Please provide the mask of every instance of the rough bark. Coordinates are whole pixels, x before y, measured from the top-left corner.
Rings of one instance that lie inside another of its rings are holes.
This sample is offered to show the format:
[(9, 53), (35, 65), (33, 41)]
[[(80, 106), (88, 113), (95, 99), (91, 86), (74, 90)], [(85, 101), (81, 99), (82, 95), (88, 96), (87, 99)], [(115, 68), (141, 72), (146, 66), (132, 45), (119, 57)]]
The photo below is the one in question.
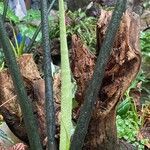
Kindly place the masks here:
[[(87, 136), (83, 150), (118, 150), (119, 148), (117, 138), (117, 132), (115, 124), (116, 120), (116, 113), (115, 109), (114, 109), (109, 112), (109, 113), (106, 117), (100, 116), (102, 117), (93, 117), (91, 121), (91, 123), (89, 127), (90, 131), (90, 136)], [(92, 125), (95, 124), (94, 126)]]

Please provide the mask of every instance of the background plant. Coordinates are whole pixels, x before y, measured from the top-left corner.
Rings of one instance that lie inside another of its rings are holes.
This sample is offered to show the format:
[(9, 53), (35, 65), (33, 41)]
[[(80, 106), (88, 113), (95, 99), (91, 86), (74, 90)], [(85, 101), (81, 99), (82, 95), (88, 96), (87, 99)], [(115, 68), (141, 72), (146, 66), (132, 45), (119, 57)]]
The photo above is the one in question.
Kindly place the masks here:
[(146, 32), (142, 32), (141, 35), (140, 39), (141, 43), (141, 46), (142, 54), (145, 60), (146, 59), (150, 59), (150, 30)]
[[(83, 11), (80, 9), (74, 12), (68, 11), (66, 15), (67, 15), (69, 19), (70, 17), (70, 25), (68, 22), (67, 31), (67, 35), (70, 35), (68, 36), (75, 34), (79, 35), (84, 43), (89, 47), (90, 51), (93, 51), (94, 53), (96, 46), (96, 25), (97, 19), (93, 17), (86, 16), (86, 15), (85, 11)], [(66, 20), (67, 22), (67, 19)]]
[[(27, 14), (18, 25), (18, 27), (22, 35), (30, 38), (31, 40), (38, 27), (41, 21), (41, 14), (39, 10), (35, 10), (31, 9), (27, 11)], [(42, 37), (42, 36), (41, 32), (40, 32), (37, 37), (36, 40), (36, 42), (40, 42)]]
[[(66, 20), (65, 18), (66, 25), (66, 29), (67, 37), (71, 37), (74, 34), (76, 34), (81, 37), (81, 39), (89, 48), (89, 50), (94, 52), (96, 47), (96, 23), (97, 19), (93, 17), (90, 17), (86, 15), (85, 11), (84, 11), (80, 9), (78, 10), (73, 12), (69, 11), (66, 14)], [(53, 40), (53, 38), (58, 38), (59, 36), (59, 24), (57, 20), (54, 20), (50, 30), (50, 36)]]
[[(130, 93), (133, 91), (131, 90), (137, 89), (137, 84), (141, 82), (142, 84), (141, 90), (142, 94), (141, 100), (142, 110), (140, 111), (145, 112), (146, 112), (147, 108), (146, 110), (147, 106), (149, 109), (149, 105), (146, 105), (146, 104), (148, 100), (149, 102), (150, 98), (149, 86), (148, 87), (145, 85), (149, 85), (150, 80), (149, 76), (146, 71), (141, 70), (141, 71), (138, 75), (135, 81), (133, 81), (131, 85), (126, 92), (124, 96), (123, 101), (119, 104), (117, 112), (117, 127), (118, 137), (127, 141), (131, 143), (135, 146), (140, 150), (144, 149), (144, 145), (148, 142), (150, 142), (150, 141), (146, 139), (140, 140), (137, 139), (137, 136), (139, 131), (143, 124), (144, 114), (144, 112), (142, 116), (138, 113), (134, 100)], [(150, 60), (150, 42), (149, 44), (150, 38), (150, 32), (148, 31), (146, 32), (141, 32), (140, 42), (143, 60), (143, 63), (147, 64)], [(143, 67), (142, 68), (145, 70)]]
[(20, 34), (21, 38), (20, 36), (21, 39), (19, 39), (19, 34), (18, 36), (18, 40), (16, 34), (13, 28), (12, 26), (12, 28), (14, 39), (14, 44), (10, 39), (9, 41), (11, 45), (16, 57), (19, 57), (23, 54), (24, 50), (26, 37), (24, 35), (23, 38)]
[(117, 127), (118, 137), (121, 139), (123, 139), (131, 143), (136, 145), (137, 146), (141, 146), (136, 137), (139, 131), (141, 123), (140, 121), (140, 117), (139, 116), (132, 96), (130, 96), (130, 93), (132, 89), (136, 88), (136, 86), (138, 82), (138, 80), (135, 80), (131, 85), (124, 95), (123, 100), (119, 105), (117, 111), (117, 118), (116, 116), (117, 122)]
[(143, 8), (149, 9), (150, 7), (150, 1), (149, 0), (145, 0), (143, 6), (145, 7)]
[[(8, 6), (7, 15), (6, 13), (6, 18), (10, 21), (14, 22), (15, 23), (19, 23), (19, 19), (9, 7)], [(4, 6), (3, 2), (0, 2), (0, 14), (3, 14)]]
[(142, 90), (142, 100), (143, 102), (148, 101), (150, 100), (150, 89), (149, 91), (150, 87), (150, 74), (149, 70), (150, 66), (150, 30), (145, 31), (147, 32), (143, 32), (142, 31), (140, 40), (141, 44), (141, 48), (142, 52), (143, 60), (142, 68), (144, 73), (145, 79), (143, 83)]

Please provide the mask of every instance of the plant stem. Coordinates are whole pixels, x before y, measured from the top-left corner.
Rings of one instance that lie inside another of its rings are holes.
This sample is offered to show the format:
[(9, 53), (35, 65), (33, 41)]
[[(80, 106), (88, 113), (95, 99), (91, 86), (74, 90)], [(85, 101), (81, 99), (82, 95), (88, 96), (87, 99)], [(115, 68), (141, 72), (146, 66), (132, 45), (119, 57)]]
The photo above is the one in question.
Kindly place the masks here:
[(46, 107), (46, 120), (47, 124), (48, 142), (48, 149), (50, 150), (54, 150), (56, 149), (55, 140), (55, 111), (54, 107), (53, 90), (52, 76), (51, 65), (51, 54), (50, 47), (49, 30), (48, 20), (47, 5), (47, 1), (45, 0), (41, 0), (41, 15), (42, 33), (43, 46), (44, 52), (44, 69), (45, 85), (45, 89)]
[[(25, 52), (30, 53), (33, 45), (38, 35), (41, 30), (41, 22), (34, 34), (28, 46), (25, 48)], [(50, 5), (48, 11), (47, 10), (48, 14), (49, 14), (52, 9), (53, 6), (56, 0), (53, 0)]]
[(118, 0), (116, 4), (116, 6), (112, 15), (112, 18), (108, 27), (104, 41), (100, 50), (99, 53), (92, 80), (91, 80), (89, 85), (86, 91), (85, 95), (85, 99), (82, 109), (81, 107), (81, 112), (78, 120), (77, 125), (71, 144), (71, 150), (81, 150), (84, 143), (85, 135), (86, 137), (88, 127), (91, 117), (92, 111), (94, 107), (94, 103), (96, 102), (97, 97), (104, 75), (104, 73), (108, 58), (109, 58), (113, 44), (114, 43), (116, 34), (118, 30), (122, 15), (125, 10), (126, 6), (126, 1), (128, 0)]
[(59, 0), (59, 14), (60, 26), (59, 24), (60, 30), (60, 38), (61, 56), (61, 118), (60, 137), (60, 150), (68, 150), (70, 146), (70, 140), (72, 125), (72, 88), (71, 77), (71, 73), (69, 59), (69, 55), (67, 43), (66, 32), (65, 17), (64, 2), (63, 0)]
[(0, 39), (2, 44), (3, 50), (7, 63), (14, 85), (20, 104), (23, 115), (23, 117), (25, 125), (27, 132), (30, 145), (30, 149), (33, 150), (42, 150), (42, 145), (41, 147), (40, 139), (39, 135), (37, 131), (38, 131), (37, 125), (34, 117), (31, 104), (30, 105), (29, 101), (24, 85), (19, 68), (16, 61), (15, 55), (13, 51), (9, 41), (7, 35), (6, 31), (4, 27), (3, 18), (1, 14), (0, 17)]

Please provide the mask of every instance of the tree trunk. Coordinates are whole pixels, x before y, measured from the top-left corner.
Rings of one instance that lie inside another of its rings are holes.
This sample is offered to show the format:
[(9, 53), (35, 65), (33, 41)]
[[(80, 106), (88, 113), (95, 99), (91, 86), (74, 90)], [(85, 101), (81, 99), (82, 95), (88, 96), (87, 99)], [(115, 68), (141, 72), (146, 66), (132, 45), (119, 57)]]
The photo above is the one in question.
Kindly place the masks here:
[(84, 146), (83, 150), (117, 150), (119, 149), (119, 145), (117, 141), (117, 137), (116, 120), (116, 116), (115, 109), (112, 109), (109, 114), (105, 117), (104, 117), (100, 115), (93, 115), (92, 120), (91, 119), (92, 124), (90, 124), (88, 132), (89, 133), (85, 140), (85, 148)]
[[(85, 149), (98, 150), (116, 150), (120, 148), (117, 142), (116, 121), (116, 116), (115, 109), (116, 111), (116, 106), (122, 96), (131, 83), (135, 78), (140, 68), (141, 60), (139, 49), (139, 36), (140, 26), (134, 26), (140, 24), (138, 15), (132, 12), (126, 11), (122, 19), (120, 26), (113, 49), (112, 48), (112, 53), (106, 67), (102, 86), (99, 92), (98, 100), (91, 120), (88, 133), (85, 142)], [(100, 20), (98, 22), (97, 33), (98, 47), (100, 47), (103, 39), (104, 34), (106, 30), (103, 24), (106, 24), (107, 20), (109, 23), (109, 19), (111, 14), (107, 12), (102, 12)]]
[[(116, 119), (116, 107), (122, 96), (136, 76), (139, 71), (141, 62), (141, 57), (139, 49), (139, 43), (140, 23), (139, 16), (129, 11), (126, 11), (123, 17), (116, 37), (114, 36), (115, 40), (111, 54), (111, 55), (108, 61), (103, 80), (102, 85), (99, 90), (99, 93), (95, 105), (87, 134), (84, 145), (84, 150), (115, 150), (119, 149), (120, 145), (119, 145), (117, 140), (116, 123), (115, 125)], [(72, 41), (73, 51), (71, 56), (73, 61), (71, 66), (74, 77), (78, 86), (76, 94), (76, 99), (81, 107), (82, 103), (83, 105), (85, 91), (92, 77), (96, 59), (96, 55), (89, 54), (88, 50), (77, 36), (74, 36)], [(107, 12), (102, 9), (100, 18), (97, 24), (97, 53), (98, 53), (102, 43), (105, 36), (105, 33), (111, 17), (111, 11)]]

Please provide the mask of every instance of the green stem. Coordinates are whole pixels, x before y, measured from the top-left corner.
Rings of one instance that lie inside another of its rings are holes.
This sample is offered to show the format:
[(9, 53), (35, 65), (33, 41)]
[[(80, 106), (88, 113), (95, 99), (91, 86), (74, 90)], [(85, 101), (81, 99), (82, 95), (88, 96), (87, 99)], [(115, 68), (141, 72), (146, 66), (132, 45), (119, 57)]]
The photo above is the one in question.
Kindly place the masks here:
[(86, 137), (88, 127), (91, 117), (92, 111), (94, 107), (101, 84), (104, 76), (104, 73), (108, 58), (109, 58), (113, 44), (114, 43), (116, 34), (118, 30), (122, 15), (125, 10), (126, 6), (126, 1), (128, 0), (118, 0), (112, 16), (112, 18), (108, 27), (104, 41), (101, 48), (99, 52), (99, 57), (98, 55), (97, 61), (94, 72), (93, 77), (89, 85), (85, 94), (85, 99), (82, 109), (81, 107), (81, 112), (78, 120), (77, 125), (71, 144), (71, 150), (81, 150), (84, 143), (85, 135)]
[(4, 27), (3, 18), (1, 14), (0, 16), (0, 38), (2, 45), (4, 53), (7, 63), (14, 85), (20, 104), (23, 115), (23, 117), (25, 125), (27, 132), (30, 145), (30, 149), (33, 150), (42, 150), (42, 145), (41, 147), (40, 139), (39, 135), (37, 131), (38, 131), (37, 125), (34, 117), (31, 104), (30, 105), (29, 101), (25, 88), (18, 65), (17, 64), (15, 56), (9, 41), (7, 35), (6, 31)]
[(41, 0), (41, 15), (42, 33), (43, 46), (44, 52), (44, 67), (45, 85), (45, 89), (46, 107), (46, 116), (47, 126), (48, 144), (48, 149), (50, 150), (54, 150), (56, 149), (55, 140), (55, 111), (54, 106), (53, 89), (53, 81), (51, 67), (51, 54), (50, 47), (49, 30), (48, 20), (47, 5), (47, 1), (45, 0)]

